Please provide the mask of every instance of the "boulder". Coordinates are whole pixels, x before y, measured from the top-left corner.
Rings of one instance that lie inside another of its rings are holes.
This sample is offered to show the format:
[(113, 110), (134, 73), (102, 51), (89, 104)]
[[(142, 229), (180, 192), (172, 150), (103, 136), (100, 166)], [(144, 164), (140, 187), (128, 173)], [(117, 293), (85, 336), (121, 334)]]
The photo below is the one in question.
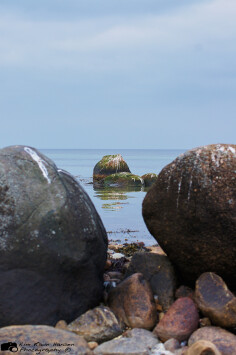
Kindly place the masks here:
[(125, 323), (129, 327), (133, 328), (137, 328), (152, 329), (155, 325), (157, 321), (157, 314), (153, 294), (149, 282), (145, 280), (142, 274), (138, 273), (132, 275), (128, 278), (123, 281), (115, 288), (110, 291), (108, 297), (108, 304), (120, 321)]
[[(0, 336), (1, 350), (5, 350), (7, 347), (11, 351), (1, 351), (2, 354), (11, 354), (15, 352), (27, 355), (38, 354), (47, 354), (68, 353), (72, 355), (90, 355), (94, 354), (90, 350), (86, 341), (82, 337), (66, 331), (48, 326), (38, 325), (33, 326), (31, 325), (22, 325), (20, 326), (9, 326), (0, 329)], [(12, 351), (8, 347), (9, 346), (13, 346)], [(11, 341), (12, 345), (8, 345)], [(5, 344), (5, 349), (2, 348)]]
[(193, 333), (190, 337), (188, 341), (188, 345), (190, 346), (200, 340), (206, 340), (212, 342), (216, 347), (218, 351), (220, 351), (221, 355), (231, 355), (235, 354), (236, 344), (236, 336), (228, 331), (225, 330), (219, 327), (209, 326), (211, 327), (206, 327), (200, 328)]
[(176, 285), (176, 279), (174, 270), (167, 256), (154, 253), (142, 252), (138, 252), (133, 255), (132, 259), (127, 271), (126, 276), (127, 277), (135, 273), (142, 273), (145, 279), (149, 281), (152, 289), (153, 293), (158, 296), (158, 302), (162, 307), (165, 312), (174, 301), (174, 296)]
[(94, 350), (94, 354), (103, 355), (149, 355), (151, 350), (155, 345), (159, 343), (157, 337), (147, 330), (143, 329), (133, 329), (126, 332), (123, 336), (118, 339), (114, 339), (104, 343), (100, 345)]
[(145, 187), (149, 187), (153, 185), (156, 181), (158, 177), (158, 175), (153, 173), (148, 173), (140, 177), (144, 180), (144, 183)]
[(54, 163), (34, 148), (23, 146), (14, 146), (0, 150), (0, 277), (1, 281), (0, 300), (0, 326), (16, 324), (39, 324), (54, 325), (61, 319), (69, 322), (88, 310), (98, 305), (103, 295), (103, 273), (106, 260), (107, 246), (107, 236), (101, 220), (88, 196), (76, 180), (68, 173), (58, 169)]
[(84, 337), (88, 342), (95, 342), (100, 343), (109, 340), (118, 336), (123, 332), (115, 315), (108, 307), (100, 306), (88, 311), (69, 324), (67, 328), (68, 330), (73, 332)]
[(125, 172), (119, 172), (121, 173), (116, 173), (108, 176), (102, 180), (103, 185), (106, 187), (110, 186), (115, 187), (122, 187), (126, 186), (131, 187), (139, 187), (144, 186), (144, 182), (142, 178), (137, 175)]
[(200, 340), (190, 346), (186, 353), (186, 355), (221, 355), (221, 353), (213, 343), (205, 340)]
[(165, 342), (169, 339), (174, 338), (179, 341), (183, 341), (188, 339), (192, 332), (197, 329), (198, 325), (199, 318), (197, 309), (195, 304), (192, 299), (186, 297), (184, 298), (180, 298), (174, 302), (167, 312), (160, 321), (157, 325), (153, 331), (161, 341)]
[(195, 294), (195, 299), (199, 309), (201, 310), (201, 312), (211, 320), (212, 324), (227, 328), (231, 328), (236, 327), (236, 297), (232, 294), (223, 280), (223, 279), (214, 273), (210, 272), (206, 272), (201, 275), (198, 279), (196, 283)]
[(102, 158), (95, 166), (93, 172), (93, 178), (94, 182), (104, 179), (107, 176), (118, 173), (122, 172), (126, 172), (130, 173), (130, 170), (127, 164), (124, 160), (122, 156), (119, 154), (115, 155), (107, 155)]
[(143, 202), (143, 216), (150, 233), (154, 236), (173, 264), (184, 282), (188, 285), (193, 286), (196, 280), (203, 272), (210, 271), (219, 274), (232, 289), (236, 289), (236, 240), (235, 236), (236, 222), (236, 153), (236, 145), (216, 144), (193, 149), (181, 155), (161, 171), (155, 184), (150, 188)]

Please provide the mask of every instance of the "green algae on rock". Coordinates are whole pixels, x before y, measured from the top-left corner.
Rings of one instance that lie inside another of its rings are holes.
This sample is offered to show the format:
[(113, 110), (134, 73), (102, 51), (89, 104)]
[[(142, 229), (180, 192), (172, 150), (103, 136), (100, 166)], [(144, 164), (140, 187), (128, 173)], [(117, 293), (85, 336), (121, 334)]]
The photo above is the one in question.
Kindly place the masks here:
[(119, 173), (113, 174), (109, 176), (108, 176), (102, 181), (105, 187), (106, 186), (144, 186), (144, 182), (142, 178), (137, 175), (132, 174), (127, 172), (121, 172)]
[(130, 173), (130, 170), (127, 164), (124, 160), (122, 156), (119, 154), (115, 155), (107, 155), (102, 158), (95, 166), (93, 172), (93, 180), (95, 181), (99, 181), (110, 175), (117, 173), (123, 172), (127, 172)]
[(158, 177), (158, 175), (154, 173), (148, 173), (140, 177), (144, 180), (144, 183), (145, 187), (149, 187), (153, 185), (157, 179)]

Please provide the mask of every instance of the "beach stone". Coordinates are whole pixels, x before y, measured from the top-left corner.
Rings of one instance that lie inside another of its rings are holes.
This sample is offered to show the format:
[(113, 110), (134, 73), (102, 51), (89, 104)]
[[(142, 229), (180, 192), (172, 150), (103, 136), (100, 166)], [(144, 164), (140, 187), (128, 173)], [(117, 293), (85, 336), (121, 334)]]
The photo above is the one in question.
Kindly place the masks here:
[(192, 298), (194, 300), (195, 293), (193, 289), (187, 286), (183, 285), (179, 286), (175, 293), (175, 298), (188, 297)]
[(130, 173), (130, 170), (127, 164), (124, 160), (122, 156), (119, 154), (115, 155), (107, 155), (102, 158), (95, 166), (93, 172), (93, 181), (97, 181), (101, 180), (110, 175), (115, 174), (122, 172), (125, 172)]
[(156, 345), (152, 348), (150, 353), (147, 354), (150, 355), (148, 354), (152, 355), (174, 355), (174, 353), (170, 351), (165, 348), (164, 344), (160, 343)]
[(73, 332), (84, 337), (88, 342), (95, 342), (100, 343), (109, 340), (118, 336), (123, 332), (115, 315), (108, 307), (100, 306), (88, 311), (69, 324), (67, 328), (68, 330)]
[(111, 271), (107, 272), (108, 276), (112, 279), (118, 279), (122, 280), (124, 277), (124, 276), (121, 272), (117, 271)]
[(236, 327), (236, 297), (230, 291), (225, 283), (222, 278), (214, 273), (210, 272), (206, 272), (201, 275), (196, 282), (195, 295), (195, 299), (198, 306), (202, 313), (209, 318), (214, 325), (216, 325), (227, 328), (231, 328)]
[(94, 350), (98, 345), (98, 343), (96, 342), (88, 342), (88, 345), (91, 350)]
[(111, 340), (100, 345), (94, 350), (94, 354), (105, 355), (149, 355), (151, 350), (155, 345), (159, 343), (159, 341), (156, 336), (149, 331), (144, 329), (133, 329), (124, 333), (122, 337), (115, 339)]
[(165, 342), (164, 345), (166, 350), (173, 352), (176, 350), (178, 350), (180, 347), (180, 343), (177, 339), (171, 338)]
[(212, 325), (210, 319), (208, 317), (204, 317), (203, 319), (202, 317), (199, 321), (199, 325), (200, 327), (211, 326)]
[[(0, 340), (1, 346), (5, 343), (12, 342), (16, 343), (18, 349), (17, 353), (22, 353), (26, 355), (39, 354), (39, 353), (48, 354), (46, 353), (52, 354), (60, 352), (61, 353), (68, 353), (72, 355), (91, 355), (93, 354), (84, 338), (80, 336), (74, 334), (60, 329), (56, 329), (50, 326), (38, 325), (33, 326), (31, 325), (22, 325), (18, 326), (11, 326), (0, 328)], [(7, 355), (12, 354), (12, 351), (4, 351), (3, 353)]]
[(106, 270), (110, 269), (111, 265), (112, 267), (112, 262), (109, 258), (106, 262), (105, 269)]
[(190, 346), (186, 353), (186, 355), (221, 355), (221, 353), (213, 343), (205, 340), (200, 340)]
[(107, 235), (101, 220), (88, 196), (76, 180), (68, 173), (58, 169), (53, 162), (34, 148), (23, 146), (12, 146), (0, 150), (0, 278), (1, 282), (0, 299), (0, 326), (15, 324), (39, 324), (54, 325), (61, 319), (69, 322), (89, 309), (98, 305), (103, 295), (103, 274), (107, 253)]
[(216, 347), (221, 354), (222, 355), (231, 355), (235, 354), (236, 344), (236, 336), (228, 331), (221, 328), (220, 327), (210, 326), (211, 327), (206, 327), (200, 328), (194, 332), (193, 333), (190, 337), (188, 341), (188, 345), (190, 346), (200, 340), (206, 340), (212, 342)]
[(139, 187), (144, 186), (144, 182), (142, 178), (140, 176), (125, 172), (121, 172), (119, 173), (113, 174), (108, 176), (102, 180), (102, 184), (103, 183), (105, 187), (112, 186), (120, 186)]
[(232, 290), (236, 290), (236, 241), (235, 237), (236, 221), (236, 145), (216, 144), (193, 149), (181, 155), (161, 171), (156, 182), (147, 193), (143, 202), (143, 216), (150, 233), (154, 236), (173, 264), (186, 285), (193, 286), (197, 278), (204, 272), (211, 271), (221, 276)]
[(133, 328), (137, 328), (152, 329), (155, 325), (157, 321), (157, 314), (153, 294), (149, 282), (145, 280), (145, 279), (141, 273), (137, 273), (132, 275), (123, 281), (115, 288), (110, 291), (108, 295), (108, 305), (116, 315), (120, 321), (125, 323), (129, 327)]
[(68, 330), (67, 329), (67, 323), (63, 320), (61, 320), (57, 322), (55, 326), (55, 328), (60, 329)]
[(149, 187), (153, 185), (156, 181), (158, 177), (158, 175), (153, 173), (148, 173), (140, 177), (144, 180), (144, 183), (145, 187)]
[(142, 273), (145, 279), (149, 281), (152, 289), (153, 293), (158, 296), (158, 302), (162, 307), (165, 312), (174, 301), (174, 297), (176, 286), (176, 281), (175, 272), (172, 265), (169, 260), (167, 256), (154, 253), (138, 252), (133, 255), (131, 262), (127, 271), (126, 278), (135, 273)]
[[(186, 355), (186, 353), (188, 349), (188, 347), (187, 346), (183, 346), (183, 347), (179, 349), (174, 352), (174, 355)], [(206, 353), (205, 355), (207, 355)]]
[(199, 318), (197, 309), (195, 304), (192, 299), (187, 297), (183, 298), (176, 300), (165, 314), (163, 318), (162, 318), (154, 329), (153, 332), (163, 343), (169, 339), (174, 338), (181, 342), (188, 339), (192, 332), (197, 329), (198, 325)]

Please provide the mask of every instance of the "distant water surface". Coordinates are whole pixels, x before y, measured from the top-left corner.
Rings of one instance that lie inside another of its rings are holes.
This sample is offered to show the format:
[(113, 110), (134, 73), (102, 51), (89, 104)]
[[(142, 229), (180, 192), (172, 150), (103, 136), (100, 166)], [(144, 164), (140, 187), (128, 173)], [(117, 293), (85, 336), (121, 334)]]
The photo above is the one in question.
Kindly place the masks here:
[(121, 154), (128, 165), (132, 173), (142, 176), (146, 173), (154, 173), (158, 174), (164, 167), (175, 159), (175, 158), (186, 150), (116, 150), (110, 149), (98, 150), (88, 149), (90, 150), (80, 149), (73, 150), (67, 149), (43, 149), (40, 151), (54, 161), (58, 168), (66, 170), (76, 177), (90, 197), (94, 204), (99, 214), (108, 233), (108, 238), (114, 240), (125, 242), (141, 241), (148, 245), (156, 244), (156, 240), (151, 236), (147, 229), (142, 217), (142, 202), (145, 196), (146, 192), (139, 189), (126, 190), (121, 188), (111, 189), (103, 189), (95, 190), (92, 183), (93, 169), (95, 165), (104, 155), (115, 154)]

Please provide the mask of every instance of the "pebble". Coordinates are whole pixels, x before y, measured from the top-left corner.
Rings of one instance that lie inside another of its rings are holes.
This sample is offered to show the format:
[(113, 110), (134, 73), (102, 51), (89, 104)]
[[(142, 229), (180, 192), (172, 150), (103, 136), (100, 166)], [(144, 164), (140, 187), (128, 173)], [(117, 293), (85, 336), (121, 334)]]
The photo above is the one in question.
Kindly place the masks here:
[(161, 343), (158, 344), (154, 347), (152, 349), (150, 353), (150, 355), (174, 355), (174, 353), (165, 349), (165, 346)]

